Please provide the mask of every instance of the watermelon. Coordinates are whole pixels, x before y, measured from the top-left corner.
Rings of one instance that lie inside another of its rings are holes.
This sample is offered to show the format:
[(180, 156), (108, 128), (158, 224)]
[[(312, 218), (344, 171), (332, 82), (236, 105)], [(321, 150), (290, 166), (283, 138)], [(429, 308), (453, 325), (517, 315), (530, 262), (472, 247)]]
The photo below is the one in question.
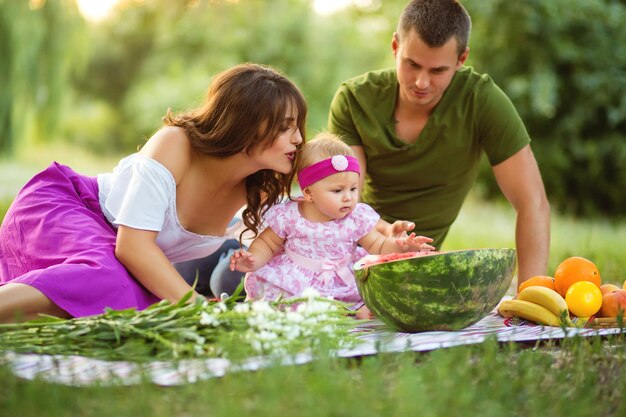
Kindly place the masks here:
[(394, 329), (404, 332), (416, 332), (438, 330), (454, 331), (462, 329), (477, 322), (491, 311), (505, 294), (512, 282), (516, 261), (516, 253), (514, 249), (502, 248), (487, 248), (444, 252), (403, 254), (391, 255), (369, 255), (363, 258), (354, 265), (357, 287), (366, 305), (376, 317)]

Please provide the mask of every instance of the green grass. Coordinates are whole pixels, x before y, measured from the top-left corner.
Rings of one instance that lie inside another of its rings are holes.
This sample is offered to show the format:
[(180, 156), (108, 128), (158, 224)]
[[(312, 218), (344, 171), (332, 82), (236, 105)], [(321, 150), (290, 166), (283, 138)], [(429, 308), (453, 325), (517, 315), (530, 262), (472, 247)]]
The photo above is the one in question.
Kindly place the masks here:
[(517, 345), (498, 345), (493, 339), (480, 345), (439, 350), (424, 354), (407, 354), (384, 355), (357, 360), (321, 360), (310, 365), (272, 368), (255, 372), (230, 374), (224, 377), (178, 387), (162, 388), (145, 383), (129, 387), (104, 387), (74, 388), (37, 381), (27, 382), (15, 379), (5, 368), (0, 368), (0, 380), (4, 381), (0, 394), (0, 415), (15, 416), (164, 416), (350, 416), (480, 416), (484, 417), (519, 416), (557, 416), (576, 417), (624, 415), (626, 408), (621, 396), (626, 388), (623, 339), (612, 338), (605, 340), (568, 340), (560, 346), (544, 345), (540, 350)]
[[(427, 353), (385, 354), (360, 360), (325, 359), (307, 365), (278, 367), (252, 372), (233, 373), (223, 377), (178, 387), (162, 388), (146, 382), (130, 387), (101, 387), (75, 388), (38, 381), (24, 381), (15, 377), (5, 365), (0, 365), (0, 416), (120, 416), (164, 416), (340, 416), (434, 416), (531, 416), (576, 417), (626, 415), (626, 405), (621, 394), (626, 391), (625, 343), (624, 336), (606, 338), (567, 339), (559, 345), (499, 344), (492, 340), (479, 345), (442, 349)], [(626, 277), (626, 259), (623, 255), (623, 246), (626, 241), (626, 222), (593, 221), (561, 217), (555, 214), (553, 218), (551, 252), (549, 272), (553, 271), (562, 259), (574, 255), (587, 257), (597, 263), (605, 282), (622, 283)], [(514, 247), (514, 212), (505, 204), (484, 202), (472, 195), (452, 229), (444, 250), (483, 247)]]

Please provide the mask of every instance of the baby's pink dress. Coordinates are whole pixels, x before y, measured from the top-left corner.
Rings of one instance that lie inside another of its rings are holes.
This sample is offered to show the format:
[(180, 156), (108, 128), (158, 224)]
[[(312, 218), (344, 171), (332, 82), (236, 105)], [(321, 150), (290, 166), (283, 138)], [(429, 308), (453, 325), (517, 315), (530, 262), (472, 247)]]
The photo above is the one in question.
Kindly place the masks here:
[[(265, 223), (279, 236), (285, 239), (283, 248), (265, 265), (257, 270), (246, 275), (245, 287), (248, 298), (273, 300), (282, 294), (285, 297), (298, 296), (305, 288), (313, 288), (320, 292), (321, 296), (331, 296), (335, 299), (351, 303), (361, 303), (361, 298), (357, 290), (352, 265), (366, 253), (362, 248), (357, 249), (357, 241), (374, 229), (380, 216), (367, 204), (358, 204), (353, 211), (344, 218), (323, 222), (312, 222), (302, 217), (299, 212), (297, 202), (290, 201), (270, 207), (265, 216)], [(316, 271), (308, 267), (304, 267), (303, 256), (323, 271)]]

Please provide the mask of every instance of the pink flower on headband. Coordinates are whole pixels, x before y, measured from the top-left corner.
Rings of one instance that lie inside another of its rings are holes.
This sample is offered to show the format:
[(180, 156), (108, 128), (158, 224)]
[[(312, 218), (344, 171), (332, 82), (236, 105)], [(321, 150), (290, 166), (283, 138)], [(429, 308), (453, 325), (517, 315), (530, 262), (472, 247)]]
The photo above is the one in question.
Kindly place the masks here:
[(331, 163), (334, 169), (338, 171), (345, 171), (348, 167), (348, 159), (343, 155), (336, 155), (331, 158)]
[(312, 184), (333, 174), (344, 172), (354, 172), (360, 175), (360, 169), (358, 159), (353, 156), (335, 155), (330, 158), (325, 159), (302, 169), (298, 173), (298, 180), (301, 190)]

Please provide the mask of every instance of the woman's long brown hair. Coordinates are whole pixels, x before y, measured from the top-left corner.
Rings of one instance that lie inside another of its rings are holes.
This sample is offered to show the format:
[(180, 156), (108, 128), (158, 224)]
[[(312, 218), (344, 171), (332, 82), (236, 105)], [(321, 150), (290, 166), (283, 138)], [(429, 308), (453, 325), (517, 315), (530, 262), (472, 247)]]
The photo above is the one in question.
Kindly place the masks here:
[[(203, 106), (195, 110), (175, 115), (169, 111), (163, 120), (165, 125), (182, 127), (188, 136), (193, 147), (204, 154), (221, 157), (227, 157), (242, 152), (250, 153), (259, 147), (265, 149), (270, 148), (280, 134), (288, 107), (292, 106), (297, 112), (297, 124), (304, 142), (307, 107), (304, 97), (297, 87), (288, 79), (270, 67), (256, 64), (241, 64), (218, 74), (209, 87), (207, 98)], [(246, 182), (246, 192), (247, 206), (243, 212), (243, 222), (256, 238), (264, 214), (270, 207), (280, 201), (283, 195), (288, 194), (293, 173), (284, 174), (271, 170), (261, 170), (247, 177)]]

